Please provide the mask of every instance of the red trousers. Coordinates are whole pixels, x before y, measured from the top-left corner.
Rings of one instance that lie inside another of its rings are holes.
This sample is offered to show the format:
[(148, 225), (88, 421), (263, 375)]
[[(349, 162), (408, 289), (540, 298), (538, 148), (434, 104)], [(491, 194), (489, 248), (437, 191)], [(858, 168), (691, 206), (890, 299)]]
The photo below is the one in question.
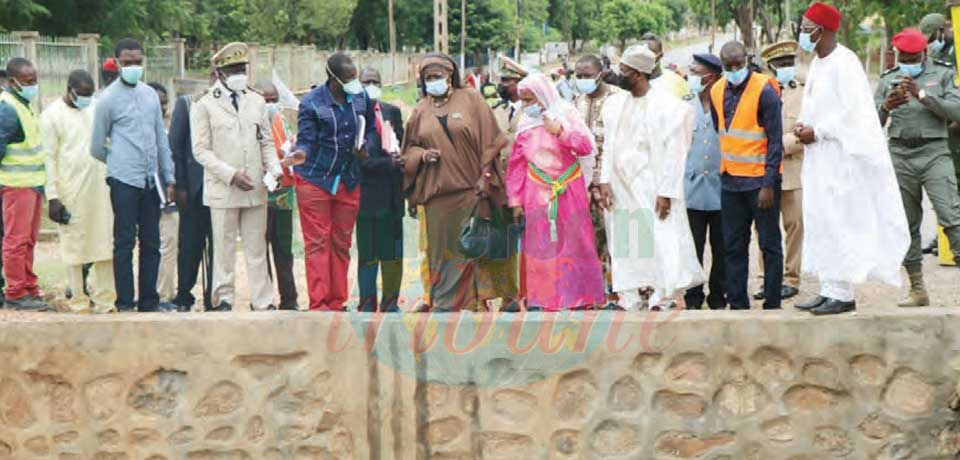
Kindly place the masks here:
[(358, 214), (360, 198), (360, 186), (348, 191), (342, 184), (334, 195), (298, 176), (296, 180), (297, 205), (299, 209), (305, 247), (306, 271), (310, 306), (310, 310), (344, 311), (349, 296), (348, 277), (352, 236)]
[(38, 279), (33, 271), (34, 259), (34, 250), (37, 243), (40, 228), (43, 196), (33, 188), (18, 188), (4, 187), (2, 191), (3, 201), (3, 218), (4, 230), (2, 250), (3, 269), (7, 284), (5, 297), (9, 300), (17, 300), (29, 295), (39, 296)]

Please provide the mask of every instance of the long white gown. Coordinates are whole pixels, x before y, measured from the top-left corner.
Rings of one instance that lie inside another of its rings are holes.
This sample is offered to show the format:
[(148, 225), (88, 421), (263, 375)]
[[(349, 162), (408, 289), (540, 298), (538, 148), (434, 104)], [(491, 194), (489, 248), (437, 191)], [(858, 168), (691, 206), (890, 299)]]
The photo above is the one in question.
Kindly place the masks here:
[[(705, 274), (697, 258), (686, 213), (683, 176), (696, 116), (689, 105), (662, 89), (654, 87), (643, 98), (636, 98), (627, 92), (611, 96), (605, 104), (602, 113), (606, 134), (604, 144), (606, 159), (601, 165), (601, 183), (609, 184), (613, 192), (614, 210), (606, 216), (613, 289), (621, 293), (649, 287), (654, 288), (651, 305), (663, 298), (676, 297), (688, 288), (704, 283)], [(671, 198), (671, 211), (665, 220), (656, 219), (655, 208), (657, 196)]]
[(46, 162), (47, 182), (45, 187), (46, 199), (59, 199), (71, 214), (70, 225), (59, 225), (60, 243), (60, 262), (66, 265), (76, 265), (111, 260), (113, 256), (113, 217), (109, 188), (106, 182), (107, 169), (105, 164), (94, 159), (89, 152), (93, 121), (94, 107), (79, 110), (69, 107), (61, 98), (41, 113), (40, 124), (42, 140), (47, 153)]
[(840, 45), (826, 58), (815, 58), (809, 70), (799, 122), (813, 127), (817, 137), (816, 142), (806, 146), (802, 173), (804, 234), (802, 262), (804, 272), (819, 276), (829, 290), (831, 284), (847, 285), (872, 280), (898, 286), (901, 281), (900, 266), (910, 243), (909, 230), (885, 136), (877, 114), (869, 82), (856, 55), (845, 47)]

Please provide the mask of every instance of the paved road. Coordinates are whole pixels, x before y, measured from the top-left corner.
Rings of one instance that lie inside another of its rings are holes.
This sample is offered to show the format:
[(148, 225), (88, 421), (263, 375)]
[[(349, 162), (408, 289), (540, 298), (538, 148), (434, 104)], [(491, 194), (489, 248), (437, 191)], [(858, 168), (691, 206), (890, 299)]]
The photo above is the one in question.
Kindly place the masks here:
[[(710, 41), (709, 33), (703, 40), (684, 46), (671, 49), (668, 45), (662, 61), (665, 65), (675, 64), (683, 68), (689, 65), (692, 60), (692, 54), (708, 52)], [(717, 46), (716, 52), (719, 52), (719, 47), (728, 41), (733, 39), (733, 34), (718, 34), (716, 42)]]

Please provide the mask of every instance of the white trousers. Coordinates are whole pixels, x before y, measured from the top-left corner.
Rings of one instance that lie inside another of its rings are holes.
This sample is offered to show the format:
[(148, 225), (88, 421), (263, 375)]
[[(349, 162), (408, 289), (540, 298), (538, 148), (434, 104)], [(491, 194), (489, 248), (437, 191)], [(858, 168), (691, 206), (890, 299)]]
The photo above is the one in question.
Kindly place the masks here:
[(272, 305), (274, 300), (273, 285), (268, 268), (266, 241), (267, 219), (267, 204), (249, 208), (210, 208), (214, 250), (212, 296), (212, 304), (216, 306), (223, 302), (233, 305), (233, 311), (249, 311), (249, 307), (236, 305), (235, 284), (236, 243), (239, 235), (243, 244), (251, 306), (256, 310), (263, 310)]
[(855, 297), (854, 288), (852, 284), (844, 281), (833, 281), (821, 279), (820, 281), (821, 285), (820, 296), (846, 302), (854, 301)]
[(65, 267), (67, 282), (73, 296), (68, 307), (74, 312), (85, 312), (90, 310), (90, 305), (92, 301), (94, 313), (107, 313), (115, 311), (116, 295), (112, 260), (93, 262), (87, 285), (91, 294), (89, 298), (84, 292), (83, 270), (82, 265), (69, 265)]

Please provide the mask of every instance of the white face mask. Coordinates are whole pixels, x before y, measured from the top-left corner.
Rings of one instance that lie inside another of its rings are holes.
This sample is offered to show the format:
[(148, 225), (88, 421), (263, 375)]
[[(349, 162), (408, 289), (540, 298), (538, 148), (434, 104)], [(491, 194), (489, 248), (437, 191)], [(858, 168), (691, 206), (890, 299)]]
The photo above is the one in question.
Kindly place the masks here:
[(379, 100), (382, 95), (382, 89), (378, 86), (373, 84), (369, 84), (364, 87), (370, 99), (375, 100)]
[(247, 88), (248, 78), (246, 74), (234, 74), (236, 75), (231, 75), (225, 78), (225, 86), (230, 90), (234, 92), (239, 92), (244, 90)]

